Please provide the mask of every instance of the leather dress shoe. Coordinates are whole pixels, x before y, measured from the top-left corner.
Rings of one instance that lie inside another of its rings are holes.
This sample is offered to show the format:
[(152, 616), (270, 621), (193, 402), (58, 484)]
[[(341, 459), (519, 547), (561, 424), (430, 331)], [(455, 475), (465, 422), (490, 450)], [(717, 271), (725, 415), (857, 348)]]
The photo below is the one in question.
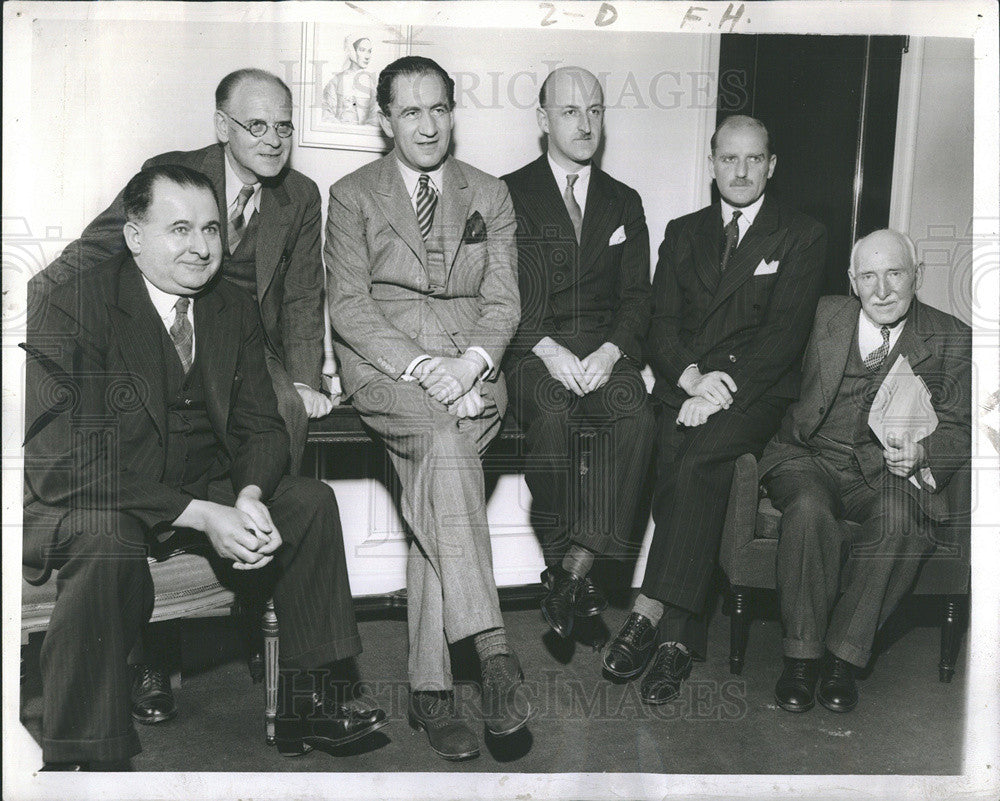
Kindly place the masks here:
[(477, 757), (480, 753), (478, 741), (474, 733), (457, 715), (455, 709), (454, 694), (450, 692), (411, 691), (408, 706), (408, 720), (413, 729), (426, 731), (430, 746), (434, 752), (444, 759), (451, 761), (458, 761)]
[[(588, 575), (583, 577), (583, 583), (579, 590), (574, 607), (574, 613), (576, 617), (593, 617), (605, 611), (608, 605), (607, 599), (596, 586)], [(552, 590), (555, 579), (556, 567), (549, 567), (541, 575), (541, 580), (546, 589)]]
[(774, 694), (776, 702), (781, 708), (791, 712), (804, 712), (814, 707), (816, 686), (819, 672), (818, 660), (814, 659), (798, 659), (786, 657), (783, 670), (775, 686)]
[(166, 672), (148, 664), (138, 664), (133, 667), (134, 674), (131, 692), (131, 716), (138, 724), (151, 725), (163, 722), (174, 718), (178, 712), (170, 684), (169, 677)]
[(657, 629), (648, 618), (636, 612), (631, 612), (619, 632), (608, 647), (603, 660), (604, 668), (611, 674), (620, 678), (631, 679), (641, 674), (648, 664), (655, 646)]
[(314, 693), (312, 710), (294, 717), (283, 717), (280, 713), (275, 722), (275, 743), (280, 754), (287, 757), (300, 756), (316, 748), (331, 749), (346, 745), (369, 735), (388, 724), (389, 720), (383, 710), (362, 699), (352, 699), (341, 703), (328, 699), (322, 699)]
[(854, 666), (848, 662), (828, 653), (820, 669), (820, 679), (817, 692), (817, 696), (821, 704), (828, 709), (835, 712), (849, 712), (857, 705), (859, 698), (854, 672)]
[(572, 631), (576, 603), (584, 582), (584, 578), (574, 576), (560, 566), (551, 567), (551, 585), (547, 594), (541, 602), (541, 610), (544, 618), (551, 628), (562, 638), (568, 638)]
[(640, 697), (643, 704), (656, 705), (667, 703), (678, 696), (681, 683), (690, 673), (692, 661), (691, 655), (683, 650), (675, 643), (663, 643), (657, 648), (651, 668), (644, 678), (640, 688)]
[(532, 713), (531, 705), (523, 681), (523, 673), (516, 657), (511, 654), (500, 654), (487, 658), (482, 666), (482, 709), (485, 725), (490, 734), (498, 737), (507, 736), (519, 730), (526, 724)]
[(133, 768), (130, 758), (122, 760), (70, 762), (46, 762), (39, 771), (45, 772), (131, 772)]

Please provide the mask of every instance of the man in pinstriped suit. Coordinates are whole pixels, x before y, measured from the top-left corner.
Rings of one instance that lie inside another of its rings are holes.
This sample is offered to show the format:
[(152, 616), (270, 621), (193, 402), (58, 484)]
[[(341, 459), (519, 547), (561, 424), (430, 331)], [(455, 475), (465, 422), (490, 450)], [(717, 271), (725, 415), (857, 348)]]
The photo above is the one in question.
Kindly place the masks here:
[(605, 654), (605, 669), (625, 679), (641, 675), (656, 651), (655, 662), (641, 685), (642, 701), (657, 705), (675, 698), (696, 654), (704, 657), (707, 631), (700, 617), (716, 561), (735, 459), (747, 451), (758, 456), (798, 392), (800, 359), (808, 337), (822, 285), (826, 235), (821, 224), (776, 202), (764, 191), (777, 163), (765, 125), (751, 117), (731, 116), (719, 125), (711, 140), (710, 168), (722, 201), (668, 223), (653, 283), (654, 309), (648, 341), (649, 360), (657, 377), (653, 392), (659, 416), (657, 468), (653, 513), (655, 529), (640, 595), (625, 624)]
[(125, 253), (86, 270), (85, 278), (42, 291), (36, 279), (29, 288), (24, 527), (24, 577), (38, 584), (57, 568), (57, 598), (40, 656), (44, 695), (42, 753), (49, 770), (123, 770), (140, 748), (131, 717), (127, 654), (153, 609), (153, 587), (145, 554), (152, 537), (205, 536), (222, 580), (255, 575), (271, 584), (281, 630), (277, 747), (287, 756), (357, 740), (385, 724), (385, 712), (345, 697), (336, 668), (360, 652), (336, 500), (328, 487), (315, 480), (285, 476), (289, 443), (266, 367), (260, 317), (250, 296), (217, 276), (221, 261), (220, 216), (212, 184), (206, 176), (181, 165), (161, 165), (142, 170), (123, 192)]

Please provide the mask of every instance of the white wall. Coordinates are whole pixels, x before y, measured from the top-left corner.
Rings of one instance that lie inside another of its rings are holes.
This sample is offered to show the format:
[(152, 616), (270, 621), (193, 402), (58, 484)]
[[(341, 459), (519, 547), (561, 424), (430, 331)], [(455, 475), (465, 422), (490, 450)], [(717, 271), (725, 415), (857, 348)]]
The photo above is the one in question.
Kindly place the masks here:
[[(291, 84), (297, 102), (302, 26), (297, 22), (207, 20), (201, 10), (185, 22), (102, 19), (38, 19), (33, 23), (29, 113), (21, 119), (20, 152), (6, 152), (7, 159), (31, 159), (32, 180), (11, 193), (5, 185), (4, 215), (17, 217), (40, 241), (34, 259), (37, 269), (57, 254), (108, 203), (148, 156), (169, 150), (198, 148), (214, 140), (211, 120), (214, 87), (225, 73), (249, 65), (277, 72)], [(427, 28), (420, 28), (412, 52), (436, 58), (449, 71), (462, 73), (456, 124), (456, 156), (496, 175), (515, 169), (541, 153), (533, 103), (540, 81), (556, 63), (577, 63), (605, 76), (608, 110), (602, 167), (640, 192), (644, 201), (654, 256), (667, 221), (707, 203), (709, 184), (704, 159), (714, 118), (718, 39), (715, 35)], [(403, 586), (401, 525), (382, 483), (367, 480), (336, 482), (355, 593), (382, 592)], [(502, 477), (489, 506), (498, 581), (504, 584), (536, 581), (541, 557), (527, 521), (529, 495), (520, 475)], [(296, 146), (292, 164), (317, 182), (321, 190), (378, 154)]]
[[(909, 52), (903, 55), (899, 111), (889, 227), (907, 232), (918, 246), (918, 256), (925, 264), (924, 284), (918, 295), (922, 300), (971, 324), (974, 316), (972, 297), (973, 139), (973, 85), (974, 72), (973, 39), (912, 38)], [(996, 308), (985, 310), (991, 320), (996, 320)]]

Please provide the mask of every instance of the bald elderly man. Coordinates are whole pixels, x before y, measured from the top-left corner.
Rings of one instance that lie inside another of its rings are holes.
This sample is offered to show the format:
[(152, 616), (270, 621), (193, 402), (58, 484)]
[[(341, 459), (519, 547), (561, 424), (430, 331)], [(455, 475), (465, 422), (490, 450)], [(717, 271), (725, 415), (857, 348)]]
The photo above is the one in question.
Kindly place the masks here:
[[(913, 582), (922, 556), (934, 545), (928, 525), (949, 513), (943, 489), (970, 455), (971, 329), (954, 317), (920, 302), (915, 296), (923, 276), (912, 241), (902, 234), (882, 229), (860, 240), (853, 249), (849, 277), (856, 297), (831, 296), (821, 299), (805, 358), (800, 399), (788, 409), (779, 432), (767, 446), (759, 466), (773, 505), (783, 513), (777, 559), (777, 575), (784, 635), (785, 666), (775, 688), (776, 702), (784, 709), (798, 713), (813, 707), (816, 696), (827, 709), (847, 713), (859, 702), (854, 672), (868, 663), (875, 633)], [(888, 447), (883, 447), (867, 425), (872, 402), (888, 371), (903, 356), (927, 386), (939, 422), (933, 433), (917, 442), (903, 430), (888, 433)], [(843, 542), (842, 519), (862, 524), (854, 542)], [(850, 571), (843, 571), (842, 547), (850, 545)]]
[[(619, 555), (632, 530), (638, 498), (649, 461), (654, 420), (640, 371), (642, 343), (649, 321), (650, 298), (648, 233), (641, 199), (635, 191), (601, 171), (592, 160), (601, 143), (605, 108), (602, 88), (593, 74), (577, 66), (553, 70), (540, 89), (537, 122), (546, 139), (546, 154), (506, 177), (516, 215), (521, 322), (505, 361), (512, 410), (527, 437), (526, 479), (532, 494), (532, 519), (548, 565), (541, 578), (549, 590), (540, 607), (547, 622), (559, 636), (569, 637), (575, 618), (596, 616), (607, 606), (605, 598), (587, 575), (596, 557)], [(590, 465), (581, 469), (577, 434), (597, 433)]]

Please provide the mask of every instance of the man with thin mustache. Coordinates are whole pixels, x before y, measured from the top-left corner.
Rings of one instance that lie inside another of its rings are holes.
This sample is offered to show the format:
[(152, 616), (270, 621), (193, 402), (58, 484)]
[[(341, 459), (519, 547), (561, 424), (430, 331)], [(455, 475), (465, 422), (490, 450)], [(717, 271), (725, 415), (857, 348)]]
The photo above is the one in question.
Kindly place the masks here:
[(704, 606), (716, 560), (735, 460), (744, 453), (759, 455), (799, 388), (799, 361), (810, 330), (823, 279), (826, 233), (821, 224), (775, 201), (764, 189), (777, 164), (767, 129), (758, 119), (733, 115), (721, 122), (711, 140), (710, 168), (722, 201), (668, 223), (653, 282), (653, 312), (647, 346), (656, 379), (653, 393), (658, 415), (657, 470), (653, 512), (655, 527), (641, 592), (625, 624), (606, 652), (604, 667), (616, 677), (633, 678), (643, 673), (656, 651), (656, 658), (640, 689), (643, 702), (662, 705), (676, 697), (696, 655), (704, 657), (708, 632), (699, 616)]

